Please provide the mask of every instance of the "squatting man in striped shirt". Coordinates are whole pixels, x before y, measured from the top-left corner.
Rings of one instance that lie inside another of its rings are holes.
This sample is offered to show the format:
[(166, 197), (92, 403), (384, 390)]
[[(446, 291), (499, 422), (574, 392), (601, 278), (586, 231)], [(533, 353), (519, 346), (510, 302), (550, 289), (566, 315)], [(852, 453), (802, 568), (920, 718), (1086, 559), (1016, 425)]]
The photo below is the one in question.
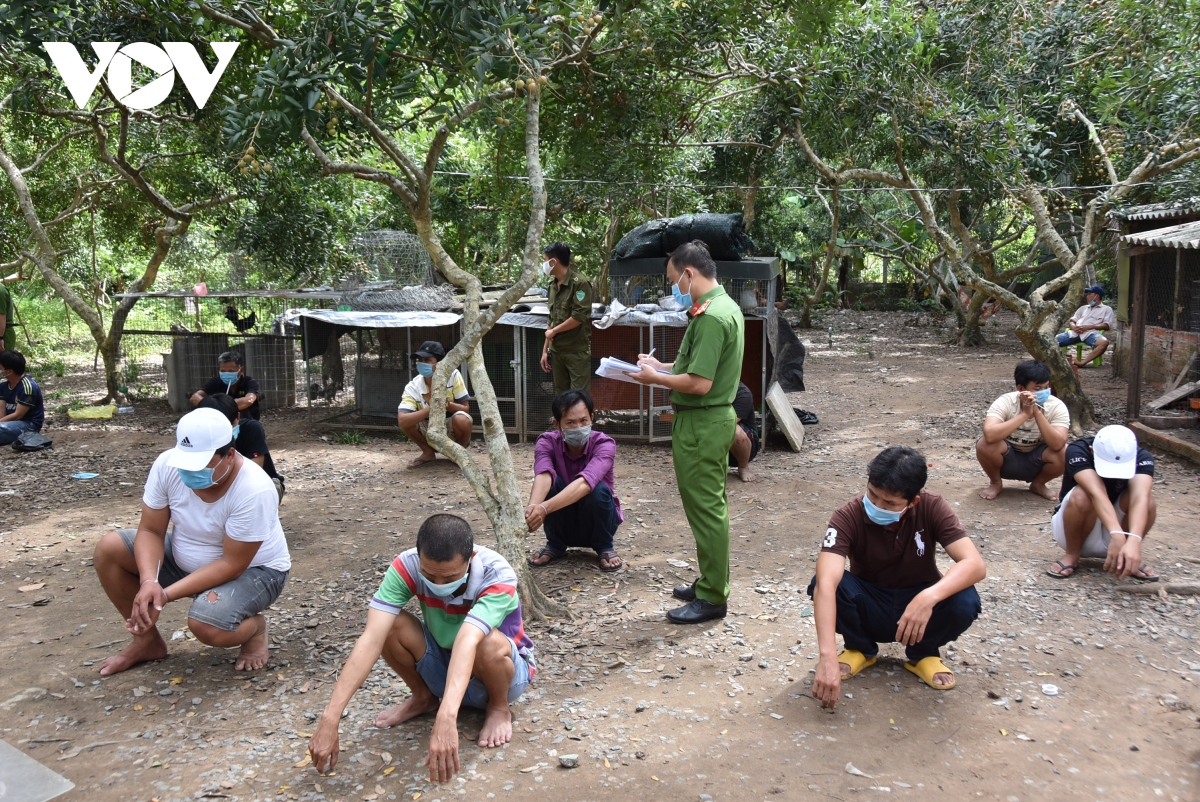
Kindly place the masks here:
[[(470, 524), (458, 516), (437, 513), (426, 520), (418, 531), (416, 545), (394, 559), (370, 604), (365, 630), (350, 654), (309, 745), (314, 767), (321, 773), (335, 769), (339, 752), (338, 727), (344, 710), (381, 655), (413, 693), (406, 702), (381, 711), (374, 721), (376, 727), (389, 728), (426, 713), (436, 713), (426, 762), (432, 783), (446, 783), (460, 770), (457, 717), (461, 705), (485, 710), (485, 718), (476, 742), (483, 747), (498, 747), (512, 739), (510, 704), (523, 694), (535, 673), (533, 645), (524, 632), (515, 571), (499, 553), (474, 544)], [(421, 619), (401, 609), (414, 595), (420, 601)]]

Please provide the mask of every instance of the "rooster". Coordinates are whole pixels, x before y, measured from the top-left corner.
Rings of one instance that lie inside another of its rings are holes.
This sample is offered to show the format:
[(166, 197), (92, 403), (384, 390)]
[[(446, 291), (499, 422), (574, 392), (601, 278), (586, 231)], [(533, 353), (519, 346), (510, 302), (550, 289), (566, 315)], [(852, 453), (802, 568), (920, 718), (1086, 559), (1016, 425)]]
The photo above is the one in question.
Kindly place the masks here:
[(229, 304), (225, 309), (225, 317), (234, 325), (238, 332), (243, 333), (255, 327), (256, 323), (256, 313), (252, 310), (247, 318), (239, 318), (238, 312), (235, 306)]

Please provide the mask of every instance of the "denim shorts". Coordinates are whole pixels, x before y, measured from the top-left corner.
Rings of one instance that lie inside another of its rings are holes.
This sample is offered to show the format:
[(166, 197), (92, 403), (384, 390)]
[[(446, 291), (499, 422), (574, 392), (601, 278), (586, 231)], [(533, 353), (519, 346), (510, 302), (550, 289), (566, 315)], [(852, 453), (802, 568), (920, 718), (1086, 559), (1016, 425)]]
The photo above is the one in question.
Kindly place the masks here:
[(1056, 339), (1059, 346), (1063, 347), (1080, 343), (1081, 341), (1088, 346), (1094, 348), (1097, 340), (1103, 335), (1099, 330), (1091, 330), (1084, 333), (1082, 339), (1069, 331), (1058, 334)]
[[(433, 695), (440, 698), (444, 696), (451, 651), (443, 648), (437, 643), (426, 625), (422, 622), (426, 648), (424, 656), (416, 663), (415, 668)], [(510, 703), (518, 699), (525, 691), (531, 680), (530, 666), (519, 653), (515, 643), (510, 638), (511, 658), (514, 664), (514, 674), (510, 683), (507, 700)], [(487, 688), (479, 678), (471, 676), (461, 704), (478, 709), (486, 709), (489, 698)]]
[[(271, 606), (283, 588), (290, 573), (263, 566), (249, 567), (240, 577), (196, 595), (188, 614), (188, 618), (226, 631), (235, 631), (244, 620), (257, 614)], [(174, 562), (172, 554), (172, 534), (169, 529), (164, 541), (164, 555), (158, 581), (165, 588), (189, 575)], [(137, 529), (121, 529), (116, 531), (130, 552), (134, 553), (134, 545)], [(216, 593), (216, 601), (209, 601), (209, 593)]]

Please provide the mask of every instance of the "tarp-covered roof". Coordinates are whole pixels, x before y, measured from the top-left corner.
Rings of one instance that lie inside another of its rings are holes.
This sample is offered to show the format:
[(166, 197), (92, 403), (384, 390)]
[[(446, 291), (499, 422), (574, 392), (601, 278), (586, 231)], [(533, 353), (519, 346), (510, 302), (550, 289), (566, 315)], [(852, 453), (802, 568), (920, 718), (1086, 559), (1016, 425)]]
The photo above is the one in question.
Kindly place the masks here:
[(1123, 236), (1122, 242), (1132, 245), (1161, 247), (1163, 248), (1200, 250), (1200, 221), (1191, 222)]

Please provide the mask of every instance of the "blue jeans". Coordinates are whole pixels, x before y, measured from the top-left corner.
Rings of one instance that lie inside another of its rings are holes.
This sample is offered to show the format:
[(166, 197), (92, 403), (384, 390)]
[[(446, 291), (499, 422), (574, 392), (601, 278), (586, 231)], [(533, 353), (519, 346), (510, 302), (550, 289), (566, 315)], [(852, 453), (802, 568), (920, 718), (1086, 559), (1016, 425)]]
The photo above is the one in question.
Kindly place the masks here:
[(1058, 334), (1056, 339), (1059, 346), (1064, 347), (1082, 342), (1091, 348), (1095, 347), (1096, 340), (1102, 336), (1102, 333), (1096, 330), (1091, 330), (1084, 333), (1082, 338), (1069, 331)]
[[(425, 653), (415, 664), (415, 668), (433, 695), (440, 699), (444, 696), (448, 673), (451, 651), (443, 648), (437, 643), (427, 626), (422, 622), (426, 648)], [(525, 691), (531, 680), (530, 664), (519, 653), (516, 645), (510, 638), (511, 658), (514, 664), (514, 674), (510, 683), (507, 700), (510, 703), (518, 699)], [(472, 676), (469, 682), (461, 704), (478, 709), (486, 709), (489, 698), (489, 694), (485, 685), (478, 677)]]
[[(552, 512), (545, 517), (543, 525), (549, 547), (560, 554), (570, 547), (589, 548), (599, 553), (612, 550), (616, 531), (620, 522), (611, 488), (601, 481), (590, 493), (568, 507)], [(567, 483), (557, 477), (546, 499), (552, 498), (565, 489)]]
[(0, 446), (9, 445), (16, 441), (22, 433), (34, 430), (33, 426), (28, 422), (21, 420), (0, 422)]
[[(868, 657), (878, 654), (878, 642), (895, 642), (899, 622), (909, 602), (929, 585), (898, 589), (883, 588), (861, 579), (845, 571), (836, 593), (837, 607), (836, 632), (843, 635), (846, 648), (859, 651)], [(913, 664), (926, 657), (940, 655), (940, 647), (956, 639), (969, 628), (981, 612), (981, 603), (978, 593), (972, 585), (935, 605), (921, 641), (906, 648), (906, 655)], [(815, 577), (808, 587), (808, 596), (814, 595)]]

